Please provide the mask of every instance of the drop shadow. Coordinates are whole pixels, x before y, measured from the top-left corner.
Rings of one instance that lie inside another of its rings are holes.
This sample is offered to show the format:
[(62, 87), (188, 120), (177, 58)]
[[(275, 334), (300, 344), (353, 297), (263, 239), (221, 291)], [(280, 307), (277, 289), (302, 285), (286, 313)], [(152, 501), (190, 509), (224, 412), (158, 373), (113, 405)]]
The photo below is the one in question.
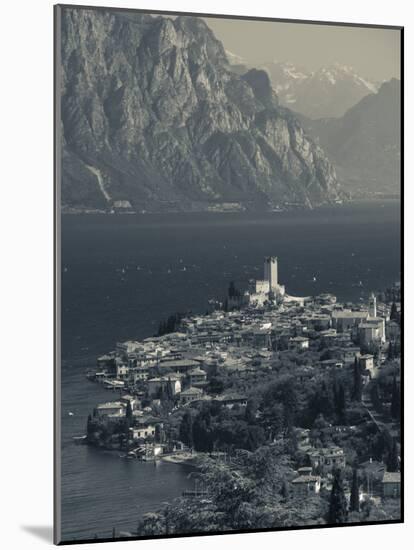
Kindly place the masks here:
[(53, 526), (22, 525), (21, 528), (25, 531), (29, 533), (46, 542), (53, 543)]

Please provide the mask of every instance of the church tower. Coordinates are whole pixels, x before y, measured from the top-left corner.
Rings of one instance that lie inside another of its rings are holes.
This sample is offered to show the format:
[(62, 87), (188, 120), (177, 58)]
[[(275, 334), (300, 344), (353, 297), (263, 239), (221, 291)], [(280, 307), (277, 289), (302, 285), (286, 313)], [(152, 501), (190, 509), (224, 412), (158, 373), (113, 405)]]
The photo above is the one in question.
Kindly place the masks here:
[(374, 294), (373, 293), (370, 295), (369, 302), (369, 317), (373, 318), (377, 318), (376, 298)]

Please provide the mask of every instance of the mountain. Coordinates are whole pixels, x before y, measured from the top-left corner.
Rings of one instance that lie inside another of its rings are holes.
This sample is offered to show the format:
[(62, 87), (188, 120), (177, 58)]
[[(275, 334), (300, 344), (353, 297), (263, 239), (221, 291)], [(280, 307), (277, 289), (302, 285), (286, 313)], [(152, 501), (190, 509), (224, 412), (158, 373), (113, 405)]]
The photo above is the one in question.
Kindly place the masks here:
[(365, 97), (356, 105), (347, 111), (343, 117), (332, 119), (311, 120), (304, 117), (298, 117), (306, 128), (309, 134), (320, 143), (335, 166), (345, 188), (367, 192), (400, 193), (400, 178), (401, 146), (400, 142), (401, 96), (401, 89), (400, 80), (392, 79), (382, 84), (378, 92)]
[(294, 115), (279, 104), (266, 71), (251, 69), (241, 76), (230, 70), (226, 52), (204, 21), (195, 17), (183, 16), (172, 19), (139, 14), (126, 14), (65, 7), (62, 11), (62, 75), (61, 79), (62, 147), (62, 204), (64, 208), (109, 208), (118, 205), (128, 205), (134, 210), (190, 210), (214, 207), (223, 203), (239, 203), (242, 207), (263, 209), (292, 203), (309, 207), (336, 200), (341, 196), (334, 169), (321, 148), (308, 138)]
[[(360, 101), (365, 96), (378, 90), (378, 84), (370, 82), (359, 75), (350, 67), (338, 64), (327, 67), (323, 67), (313, 73), (288, 62), (275, 61), (264, 64), (263, 67), (269, 74), (273, 87), (278, 95), (281, 104), (292, 109), (297, 112), (313, 119), (328, 117), (340, 117), (351, 107)], [(235, 56), (228, 58), (235, 72), (239, 73), (246, 69), (246, 65), (241, 58)]]

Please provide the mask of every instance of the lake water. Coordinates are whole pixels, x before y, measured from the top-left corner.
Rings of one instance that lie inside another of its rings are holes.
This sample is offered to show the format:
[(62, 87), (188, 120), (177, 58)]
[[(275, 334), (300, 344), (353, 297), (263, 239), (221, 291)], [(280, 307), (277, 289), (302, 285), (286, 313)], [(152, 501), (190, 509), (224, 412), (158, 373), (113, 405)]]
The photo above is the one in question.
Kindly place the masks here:
[(243, 288), (251, 278), (262, 278), (263, 256), (276, 254), (279, 259), (279, 280), (290, 294), (301, 296), (331, 291), (341, 300), (359, 301), (371, 291), (384, 288), (400, 278), (400, 204), (396, 201), (377, 201), (304, 212), (254, 214), (242, 213), (220, 213), (112, 216), (105, 215), (63, 216), (62, 223), (62, 529), (64, 539), (111, 536), (112, 529), (134, 531), (140, 514), (156, 509), (162, 502), (170, 501), (193, 484), (185, 467), (164, 463), (157, 466), (119, 459), (118, 454), (73, 444), (72, 436), (84, 433), (87, 416), (96, 403), (109, 399), (113, 395), (85, 379), (86, 369), (95, 365), (96, 356), (112, 349), (117, 341), (142, 338), (155, 334), (160, 320), (177, 311), (204, 312), (210, 298), (223, 297), (231, 279)]

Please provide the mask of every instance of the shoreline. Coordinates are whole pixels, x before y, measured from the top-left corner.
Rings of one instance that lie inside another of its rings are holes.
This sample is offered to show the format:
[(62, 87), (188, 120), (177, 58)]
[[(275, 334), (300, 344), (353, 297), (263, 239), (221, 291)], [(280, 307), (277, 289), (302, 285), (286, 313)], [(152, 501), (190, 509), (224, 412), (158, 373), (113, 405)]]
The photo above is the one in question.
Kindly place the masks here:
[(341, 202), (326, 203), (315, 205), (310, 208), (305, 205), (296, 205), (262, 209), (247, 208), (245, 207), (230, 209), (232, 208), (207, 208), (183, 210), (174, 209), (168, 210), (148, 210), (112, 211), (107, 210), (70, 207), (61, 210), (61, 216), (95, 215), (116, 217), (123, 216), (145, 217), (155, 215), (168, 215), (175, 214), (179, 215), (204, 214), (281, 214), (316, 211), (326, 208), (340, 208), (360, 203), (375, 203), (380, 201), (393, 202), (401, 202), (401, 196), (390, 193), (388, 194), (365, 197), (357, 197), (345, 200)]
[(192, 453), (181, 453), (166, 455), (161, 455), (160, 460), (164, 462), (171, 463), (179, 465), (187, 465), (196, 466), (196, 463), (200, 457), (199, 453), (194, 452)]

